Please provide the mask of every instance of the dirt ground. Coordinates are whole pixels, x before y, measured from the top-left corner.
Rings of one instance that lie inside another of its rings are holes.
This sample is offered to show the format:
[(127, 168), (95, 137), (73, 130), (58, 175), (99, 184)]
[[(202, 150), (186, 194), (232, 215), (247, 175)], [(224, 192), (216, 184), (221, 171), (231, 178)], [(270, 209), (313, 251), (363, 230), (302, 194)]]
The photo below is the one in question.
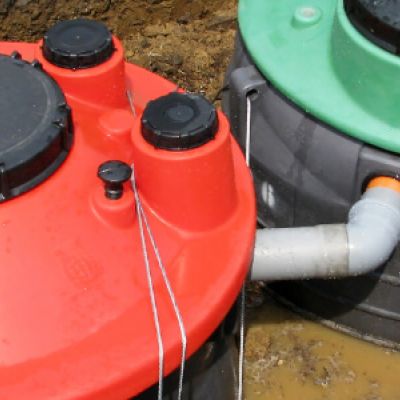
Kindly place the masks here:
[(123, 40), (128, 60), (156, 72), (177, 83), (187, 90), (201, 92), (211, 99), (215, 98), (222, 85), (223, 75), (232, 52), (236, 26), (236, 0), (55, 0), (0, 0), (0, 40), (19, 40), (34, 41), (43, 36), (47, 29), (59, 20), (82, 17), (96, 19), (105, 22), (112, 32)]

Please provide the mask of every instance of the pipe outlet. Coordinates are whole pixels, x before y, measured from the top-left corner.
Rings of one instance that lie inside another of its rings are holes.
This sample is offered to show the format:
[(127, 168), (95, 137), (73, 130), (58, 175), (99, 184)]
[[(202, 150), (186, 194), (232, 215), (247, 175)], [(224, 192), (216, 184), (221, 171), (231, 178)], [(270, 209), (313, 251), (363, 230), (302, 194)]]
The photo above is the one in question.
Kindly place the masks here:
[(354, 276), (370, 272), (382, 265), (388, 260), (396, 247), (400, 237), (400, 184), (397, 180), (390, 178), (378, 178), (373, 180), (360, 200), (354, 204), (350, 210), (347, 224), (331, 224), (306, 227), (267, 229), (257, 230), (254, 259), (250, 275), (251, 280), (263, 280), (270, 281), (321, 278), (334, 278)]

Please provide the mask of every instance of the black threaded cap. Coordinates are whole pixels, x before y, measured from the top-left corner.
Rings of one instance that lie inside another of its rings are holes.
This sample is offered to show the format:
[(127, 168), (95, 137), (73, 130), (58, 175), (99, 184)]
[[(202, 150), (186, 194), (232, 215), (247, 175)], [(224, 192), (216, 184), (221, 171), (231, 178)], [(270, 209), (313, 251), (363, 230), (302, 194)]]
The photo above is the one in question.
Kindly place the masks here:
[(348, 18), (359, 32), (376, 45), (394, 54), (400, 54), (400, 0), (345, 0), (345, 8)]
[(148, 104), (142, 116), (142, 134), (146, 141), (158, 148), (177, 151), (181, 151), (199, 147), (214, 138), (218, 128), (218, 119), (215, 107), (206, 99), (200, 95), (174, 92), (150, 102)]
[(80, 69), (92, 67), (101, 64), (107, 60), (112, 56), (114, 50), (114, 46), (111, 33), (103, 23), (93, 20), (77, 19), (73, 20), (62, 21), (53, 26), (45, 35), (43, 41), (43, 55), (49, 62), (62, 68), (75, 69)]
[(60, 167), (67, 157), (71, 149), (73, 137), (73, 128), (70, 109), (67, 104), (64, 94), (58, 85), (41, 67), (40, 63), (36, 61), (29, 63), (22, 60), (19, 53), (13, 52), (11, 56), (0, 55), (0, 203), (18, 196), (37, 186), (49, 178)]

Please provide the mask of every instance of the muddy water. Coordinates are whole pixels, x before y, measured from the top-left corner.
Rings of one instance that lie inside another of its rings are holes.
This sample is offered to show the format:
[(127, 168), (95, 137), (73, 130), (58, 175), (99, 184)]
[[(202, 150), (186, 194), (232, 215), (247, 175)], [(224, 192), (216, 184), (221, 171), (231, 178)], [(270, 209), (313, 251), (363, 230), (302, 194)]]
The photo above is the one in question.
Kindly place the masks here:
[(400, 400), (400, 353), (378, 347), (337, 332), (301, 318), (267, 299), (263, 306), (249, 312), (249, 328), (247, 336), (246, 365), (246, 400)]

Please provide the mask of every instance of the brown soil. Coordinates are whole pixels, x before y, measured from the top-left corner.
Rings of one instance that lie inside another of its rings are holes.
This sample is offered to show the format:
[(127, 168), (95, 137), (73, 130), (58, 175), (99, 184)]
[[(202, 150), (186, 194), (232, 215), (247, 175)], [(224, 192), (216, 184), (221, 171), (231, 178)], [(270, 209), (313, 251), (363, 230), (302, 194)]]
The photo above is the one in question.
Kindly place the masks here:
[(112, 31), (124, 42), (127, 60), (156, 72), (177, 83), (189, 91), (204, 92), (211, 100), (216, 96), (222, 84), (224, 71), (231, 55), (236, 26), (236, 0), (55, 0), (0, 0), (0, 40), (17, 40), (34, 41), (40, 38), (49, 27), (59, 20), (83, 17), (97, 19), (105, 22)]

